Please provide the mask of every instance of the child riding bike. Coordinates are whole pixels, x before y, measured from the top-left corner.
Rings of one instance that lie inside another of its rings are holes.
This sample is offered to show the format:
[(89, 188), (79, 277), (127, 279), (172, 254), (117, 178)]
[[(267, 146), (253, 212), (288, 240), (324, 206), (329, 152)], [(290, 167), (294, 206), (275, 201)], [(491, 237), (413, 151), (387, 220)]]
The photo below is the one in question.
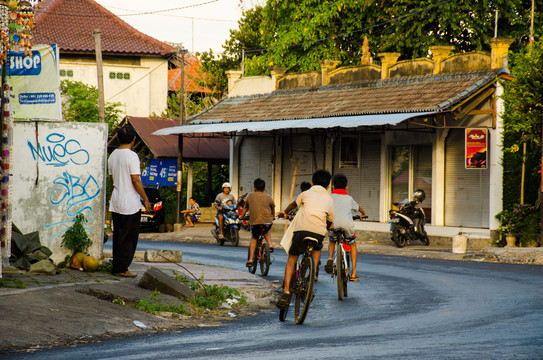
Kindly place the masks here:
[(350, 250), (352, 261), (352, 273), (349, 281), (359, 282), (359, 277), (356, 272), (357, 256), (354, 228), (354, 224), (352, 216), (352, 210), (358, 211), (363, 215), (360, 217), (367, 217), (366, 213), (346, 191), (348, 181), (346, 176), (342, 174), (336, 174), (332, 181), (332, 186), (333, 190), (331, 196), (333, 200), (334, 212), (335, 213), (334, 228), (329, 231), (329, 237), (330, 241), (329, 248), (329, 256), (326, 264), (324, 268), (327, 273), (332, 273), (333, 269), (333, 256), (336, 243), (338, 239), (334, 229), (343, 229), (345, 233), (345, 243), (351, 246)]
[(290, 213), (296, 206), (300, 206), (297, 216), (297, 220), (294, 229), (291, 246), (288, 250), (288, 260), (285, 268), (284, 287), (283, 291), (277, 303), (277, 308), (285, 309), (291, 301), (290, 284), (291, 280), (298, 257), (305, 252), (304, 238), (309, 237), (315, 238), (319, 242), (314, 246), (312, 254), (315, 264), (318, 264), (323, 244), (323, 240), (327, 232), (327, 228), (334, 220), (334, 211), (332, 198), (327, 191), (330, 183), (331, 175), (329, 171), (325, 170), (317, 170), (312, 177), (312, 187), (308, 190), (301, 193), (284, 211), (277, 214), (279, 216), (283, 216)]

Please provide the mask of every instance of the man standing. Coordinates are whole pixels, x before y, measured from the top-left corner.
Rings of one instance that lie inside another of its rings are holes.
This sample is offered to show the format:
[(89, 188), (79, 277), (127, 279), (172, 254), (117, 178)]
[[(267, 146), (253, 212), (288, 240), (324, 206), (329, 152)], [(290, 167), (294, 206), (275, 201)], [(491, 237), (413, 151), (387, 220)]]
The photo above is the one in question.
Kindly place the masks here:
[(137, 246), (139, 234), (141, 215), (141, 205), (140, 196), (144, 200), (145, 212), (150, 212), (151, 208), (141, 180), (140, 162), (137, 154), (131, 150), (136, 140), (136, 133), (132, 126), (126, 124), (116, 133), (121, 145), (113, 151), (108, 160), (108, 164), (110, 180), (113, 189), (109, 209), (112, 214), (113, 226), (113, 261), (112, 274), (124, 277), (134, 277), (138, 275), (128, 270), (133, 258)]

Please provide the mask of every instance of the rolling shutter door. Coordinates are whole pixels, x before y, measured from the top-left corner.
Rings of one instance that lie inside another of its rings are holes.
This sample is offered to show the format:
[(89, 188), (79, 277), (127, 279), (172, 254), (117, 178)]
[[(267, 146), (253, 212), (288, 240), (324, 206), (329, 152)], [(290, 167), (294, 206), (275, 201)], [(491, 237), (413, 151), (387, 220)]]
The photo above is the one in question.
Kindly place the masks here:
[(339, 168), (339, 153), (340, 139), (338, 138), (334, 144), (334, 167), (333, 174), (342, 173), (348, 178), (348, 192), (359, 205), (367, 212), (369, 220), (379, 221), (380, 174), (381, 146), (380, 136), (376, 134), (360, 134), (360, 145), (359, 164), (358, 168)]
[(465, 161), (464, 129), (451, 129), (446, 141), (445, 170), (445, 226), (452, 226), (477, 227), (485, 228), (489, 228), (489, 181), (490, 173), (489, 169), (465, 169), (464, 161)]
[[(280, 208), (283, 209), (289, 204), (289, 200), (296, 161), (298, 159), (298, 166), (296, 174), (295, 183), (292, 199), (293, 201), (300, 193), (300, 184), (304, 181), (310, 182), (314, 171), (323, 167), (323, 136), (296, 135), (298, 136), (283, 137), (282, 160), (282, 192)], [(316, 163), (315, 165), (314, 152), (316, 156)], [(314, 144), (315, 151), (312, 150)]]
[(239, 196), (253, 191), (253, 183), (255, 179), (260, 178), (264, 180), (266, 184), (266, 193), (269, 195), (273, 194), (273, 185), (272, 181), (273, 169), (273, 138), (269, 137), (245, 137), (241, 145), (240, 152), (239, 187)]

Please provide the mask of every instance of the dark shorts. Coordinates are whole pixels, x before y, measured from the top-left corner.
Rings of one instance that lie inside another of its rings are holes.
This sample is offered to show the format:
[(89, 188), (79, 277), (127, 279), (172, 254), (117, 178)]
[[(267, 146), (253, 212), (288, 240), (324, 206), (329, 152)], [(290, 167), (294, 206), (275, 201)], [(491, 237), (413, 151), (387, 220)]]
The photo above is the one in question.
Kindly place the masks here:
[[(338, 236), (336, 232), (332, 230), (330, 230), (329, 233), (329, 238), (330, 242), (332, 242), (336, 243), (338, 240)], [(344, 243), (350, 245), (351, 245), (355, 242), (356, 238), (356, 234), (355, 233), (352, 237), (344, 236)]]
[(251, 225), (251, 234), (253, 238), (257, 239), (261, 236), (263, 236), (271, 229), (272, 225), (273, 224), (259, 224), (255, 225)]
[(325, 235), (322, 235), (307, 231), (297, 231), (293, 233), (292, 243), (288, 253), (291, 255), (300, 255), (305, 253), (306, 247), (303, 240), (307, 237), (311, 237), (318, 240), (318, 244), (313, 246), (313, 250), (322, 250), (323, 246), (323, 242)]
[(192, 215), (191, 218), (192, 222), (195, 223), (199, 221), (199, 220), (196, 215)]

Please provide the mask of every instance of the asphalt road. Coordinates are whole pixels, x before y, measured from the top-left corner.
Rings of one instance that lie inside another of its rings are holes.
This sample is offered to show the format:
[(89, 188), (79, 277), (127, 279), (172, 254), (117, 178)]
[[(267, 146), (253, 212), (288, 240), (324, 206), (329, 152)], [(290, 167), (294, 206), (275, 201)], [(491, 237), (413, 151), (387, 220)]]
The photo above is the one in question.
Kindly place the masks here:
[[(292, 310), (286, 322), (278, 322), (278, 312), (275, 308), (258, 316), (237, 320), (217, 328), (202, 328), (161, 335), (134, 337), (28, 354), (16, 354), (7, 358), (20, 359), (32, 358), (41, 359), (233, 359), (246, 358), (267, 360), (278, 358), (303, 359), (543, 359), (543, 267), (518, 265), (465, 262), (367, 255), (360, 255), (359, 260), (360, 283), (349, 283), (349, 298), (338, 302), (335, 284), (323, 271), (316, 286), (317, 292), (304, 325), (295, 325)], [(210, 263), (242, 270), (248, 249), (225, 246), (153, 242), (141, 241), (138, 249), (159, 248), (169, 249), (177, 247), (183, 250), (184, 262)], [(277, 249), (268, 278), (281, 281), (286, 257), (284, 251)]]

